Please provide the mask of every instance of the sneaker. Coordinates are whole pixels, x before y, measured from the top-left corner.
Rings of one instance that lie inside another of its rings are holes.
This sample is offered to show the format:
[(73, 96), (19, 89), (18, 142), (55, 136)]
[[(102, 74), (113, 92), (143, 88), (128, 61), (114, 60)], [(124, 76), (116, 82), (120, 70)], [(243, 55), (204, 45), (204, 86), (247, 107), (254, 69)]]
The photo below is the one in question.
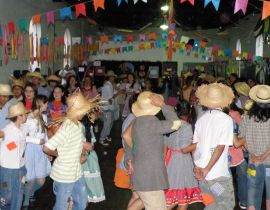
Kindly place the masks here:
[(103, 146), (105, 146), (105, 147), (109, 146), (109, 143), (108, 143), (104, 141), (100, 141), (99, 143)]
[(239, 201), (239, 205), (240, 209), (247, 209), (246, 205), (240, 202)]
[(109, 142), (112, 142), (112, 138), (108, 137), (106, 137), (105, 140)]

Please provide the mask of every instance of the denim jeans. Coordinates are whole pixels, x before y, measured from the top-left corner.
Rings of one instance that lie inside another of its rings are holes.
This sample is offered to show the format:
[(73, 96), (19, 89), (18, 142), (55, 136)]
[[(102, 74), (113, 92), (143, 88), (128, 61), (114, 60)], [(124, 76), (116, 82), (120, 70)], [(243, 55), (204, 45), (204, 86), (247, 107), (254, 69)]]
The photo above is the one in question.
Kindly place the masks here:
[(26, 171), (25, 167), (21, 167), (20, 169), (10, 169), (2, 167), (0, 167), (0, 209), (3, 210), (20, 210), (22, 205), (23, 196), (24, 190), (24, 185), (22, 182), (22, 177), (26, 175)]
[(237, 185), (237, 196), (239, 200), (240, 203), (247, 205), (247, 163), (245, 159), (241, 164), (236, 166)]
[(68, 201), (71, 196), (73, 200), (73, 210), (83, 210), (86, 208), (87, 204), (87, 196), (86, 185), (83, 177), (80, 178), (80, 179), (73, 183), (59, 183), (61, 182), (54, 181), (53, 187), (54, 193), (56, 196), (56, 202), (54, 206), (53, 210), (67, 210), (68, 208)]
[(249, 164), (248, 166), (249, 170), (251, 169), (256, 171), (256, 174), (252, 173), (248, 173), (247, 177), (248, 195), (248, 207), (254, 206), (256, 210), (261, 208), (262, 199), (263, 195), (264, 184), (265, 184), (266, 192), (266, 200), (270, 200), (270, 166), (262, 164), (258, 165)]

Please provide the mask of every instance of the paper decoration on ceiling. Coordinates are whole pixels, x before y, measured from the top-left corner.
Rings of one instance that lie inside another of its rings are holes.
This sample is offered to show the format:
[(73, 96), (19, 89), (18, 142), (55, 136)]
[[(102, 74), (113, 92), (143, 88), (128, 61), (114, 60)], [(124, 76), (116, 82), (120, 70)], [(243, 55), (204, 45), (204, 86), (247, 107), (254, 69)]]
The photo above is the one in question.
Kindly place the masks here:
[(163, 31), (161, 35), (162, 37), (162, 39), (167, 39), (168, 36), (168, 32), (167, 31)]
[(76, 17), (78, 17), (80, 15), (86, 16), (86, 11), (85, 4), (83, 3), (78, 3), (80, 4), (76, 4), (75, 7), (76, 13)]
[(104, 5), (104, 1), (106, 0), (95, 0), (93, 1), (94, 5), (94, 8), (96, 12), (98, 8), (100, 8), (104, 10), (105, 9)]
[(58, 45), (64, 45), (64, 37), (59, 37), (57, 40)]
[(115, 43), (120, 42), (124, 41), (123, 40), (123, 36), (121, 35), (115, 34), (117, 35), (114, 35), (113, 39)]
[(263, 5), (262, 16), (262, 20), (263, 20), (270, 16), (270, 1), (263, 1)]
[(60, 10), (60, 17), (63, 22), (66, 18), (72, 19), (71, 8), (70, 7), (66, 7), (61, 9)]
[(2, 46), (3, 40), (2, 36), (3, 36), (2, 32), (2, 28), (0, 24), (0, 46)]
[[(134, 0), (134, 4), (136, 4), (138, 1), (139, 0)], [(142, 2), (147, 3), (147, 0), (142, 0)]]
[(220, 1), (221, 0), (205, 0), (204, 5), (205, 8), (211, 1), (214, 6), (217, 12), (219, 7)]
[(248, 0), (236, 0), (234, 10), (234, 14), (241, 10), (242, 10), (243, 14), (245, 15), (248, 3)]
[(92, 43), (93, 45), (93, 37), (90, 35), (86, 37), (86, 43), (91, 45)]
[(55, 23), (54, 12), (52, 11), (50, 11), (46, 13), (47, 24), (49, 25), (50, 24), (54, 24)]
[(9, 21), (8, 23), (8, 27), (9, 33), (14, 34), (15, 32), (15, 26), (13, 21)]
[(144, 34), (139, 34), (139, 40), (141, 41), (145, 41), (146, 39), (146, 35)]
[(34, 24), (40, 24), (41, 20), (41, 16), (39, 15), (36, 15), (32, 16), (33, 25)]
[[(119, 5), (120, 7), (120, 5), (122, 2), (122, 0), (117, 0), (118, 7)], [(125, 1), (128, 5), (128, 0), (124, 0)]]
[(191, 3), (194, 7), (194, 4), (195, 0), (180, 0), (180, 3), (186, 2), (186, 1), (190, 2), (190, 5)]
[(190, 38), (186, 36), (181, 36), (180, 42), (184, 43), (188, 43), (188, 42)]
[(149, 40), (154, 41), (152, 40), (156, 40), (156, 33), (154, 32), (150, 32), (148, 36)]
[(24, 19), (26, 18), (22, 19), (19, 19), (18, 21), (18, 25), (19, 31), (24, 31), (28, 32), (29, 30), (29, 23), (28, 19)]
[(129, 34), (130, 35), (126, 35), (125, 40), (128, 42), (133, 42), (134, 38), (133, 35)]
[(108, 43), (109, 41), (109, 39), (107, 35), (101, 35), (100, 37), (100, 41), (103, 45), (103, 43)]
[(72, 45), (76, 44), (80, 44), (81, 42), (81, 37), (72, 37)]

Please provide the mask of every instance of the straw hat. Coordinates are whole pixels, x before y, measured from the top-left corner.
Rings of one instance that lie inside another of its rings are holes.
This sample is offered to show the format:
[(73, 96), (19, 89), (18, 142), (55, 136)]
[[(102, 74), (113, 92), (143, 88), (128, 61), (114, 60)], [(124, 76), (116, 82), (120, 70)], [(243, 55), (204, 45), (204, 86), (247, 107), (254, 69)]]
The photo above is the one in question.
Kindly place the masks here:
[(41, 81), (41, 85), (43, 85), (41, 86), (46, 85), (46, 81), (43, 76), (42, 76), (40, 72), (31, 72), (26, 74), (26, 79), (31, 82), (32, 78), (35, 77), (40, 79)]
[[(161, 108), (152, 104), (151, 101), (150, 97), (155, 94), (149, 91), (145, 91), (141, 93), (140, 93), (138, 97), (136, 102), (132, 105), (132, 110), (133, 114), (137, 117), (147, 115), (151, 115), (153, 116), (157, 114), (161, 109)], [(162, 97), (162, 99), (164, 98), (160, 95), (158, 96)]]
[(207, 85), (203, 85), (197, 88), (196, 95), (199, 99), (200, 104), (209, 108), (222, 108), (226, 107), (231, 104), (234, 98), (234, 95), (232, 89), (226, 85), (225, 85), (221, 83), (214, 83)]
[(257, 85), (250, 89), (249, 94), (250, 98), (256, 102), (261, 103), (270, 103), (270, 86), (266, 85)]
[(193, 75), (192, 73), (188, 71), (189, 72), (187, 72), (184, 74), (183, 75), (184, 78), (186, 78), (190, 76), (194, 76)]
[(68, 107), (67, 114), (67, 118), (71, 119), (75, 119), (79, 116), (83, 116), (84, 115), (94, 108), (96, 107), (95, 104), (88, 101), (87, 100), (81, 93), (77, 93), (73, 94), (67, 98), (67, 103)]
[(234, 87), (237, 93), (245, 96), (249, 96), (250, 87), (249, 86), (246, 82), (236, 82), (234, 85)]
[(106, 74), (107, 77), (117, 77), (117, 75), (113, 72), (115, 71), (109, 70)]
[(14, 79), (13, 81), (12, 79), (12, 84), (11, 85), (13, 89), (15, 86), (22, 87), (20, 88), (24, 89), (25, 85), (23, 80), (19, 79)]
[(0, 84), (0, 96), (10, 96), (14, 94), (12, 93), (10, 85), (6, 84)]
[(61, 82), (61, 80), (58, 76), (54, 75), (51, 75), (47, 77), (47, 81), (49, 82), (50, 81)]
[(17, 102), (19, 103), (10, 106), (8, 110), (8, 115), (7, 117), (8, 119), (11, 118), (22, 115), (27, 113), (27, 112), (23, 103), (21, 102)]

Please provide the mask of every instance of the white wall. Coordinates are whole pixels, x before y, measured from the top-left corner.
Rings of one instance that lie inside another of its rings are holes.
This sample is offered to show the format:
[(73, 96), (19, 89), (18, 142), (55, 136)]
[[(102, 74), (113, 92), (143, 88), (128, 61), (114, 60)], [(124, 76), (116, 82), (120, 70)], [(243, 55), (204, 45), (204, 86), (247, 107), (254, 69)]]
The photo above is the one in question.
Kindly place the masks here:
[[(59, 17), (59, 9), (68, 5), (61, 3), (55, 3), (50, 0), (10, 0), (6, 1), (2, 0), (0, 2), (0, 24), (6, 23), (11, 20), (14, 20), (15, 24), (17, 24), (17, 21), (22, 18), (27, 18), (30, 20), (33, 15), (39, 14), (43, 14), (41, 17), (42, 37), (49, 37), (49, 39), (53, 39), (54, 35), (57, 37), (63, 37), (66, 28), (70, 28), (71, 36), (84, 36), (90, 33), (92, 27), (89, 27), (89, 24), (82, 18), (79, 19), (75, 18), (72, 21), (68, 20), (62, 22)], [(6, 66), (2, 61), (2, 66), (0, 66), (0, 82), (7, 82), (9, 77), (13, 72), (13, 70), (17, 69), (21, 70), (24, 69), (28, 69), (29, 63), (28, 61), (23, 62), (21, 61), (13, 60), (9, 56), (9, 62)], [(46, 12), (51, 11), (56, 9), (55, 15), (56, 21), (55, 26), (47, 26), (46, 19)], [(49, 65), (52, 69), (57, 70), (63, 67), (63, 60), (58, 59), (54, 65)], [(42, 73), (46, 73), (48, 68), (48, 64), (42, 63), (41, 69)], [(3, 59), (3, 55), (4, 51), (2, 46), (1, 58)], [(74, 18), (76, 14), (72, 14)]]

